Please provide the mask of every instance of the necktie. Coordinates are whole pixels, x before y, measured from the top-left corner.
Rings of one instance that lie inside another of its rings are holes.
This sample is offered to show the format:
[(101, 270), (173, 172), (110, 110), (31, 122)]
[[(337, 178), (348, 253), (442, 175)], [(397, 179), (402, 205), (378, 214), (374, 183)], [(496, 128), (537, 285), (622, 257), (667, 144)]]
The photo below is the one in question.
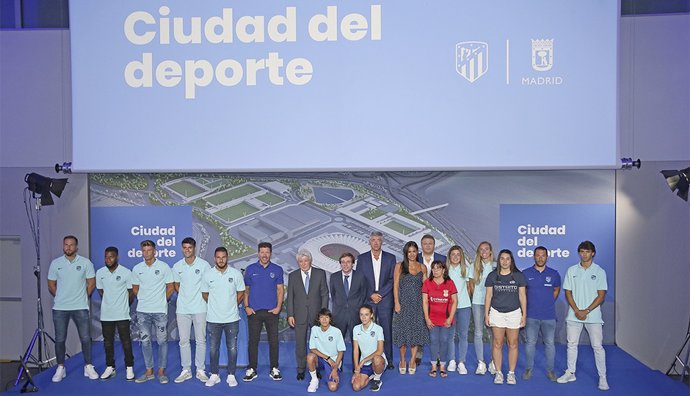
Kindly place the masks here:
[(305, 292), (308, 293), (309, 289), (309, 274), (308, 272), (304, 272), (305, 274), (305, 283), (304, 281), (305, 288)]
[(346, 275), (344, 278), (344, 287), (346, 296), (349, 296), (349, 288), (350, 290), (349, 281), (349, 275)]

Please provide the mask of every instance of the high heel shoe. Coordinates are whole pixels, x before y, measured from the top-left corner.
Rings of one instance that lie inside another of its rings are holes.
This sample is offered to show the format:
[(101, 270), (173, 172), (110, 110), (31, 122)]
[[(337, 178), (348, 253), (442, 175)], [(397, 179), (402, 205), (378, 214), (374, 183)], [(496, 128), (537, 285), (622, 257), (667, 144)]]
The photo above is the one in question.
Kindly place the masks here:
[(409, 375), (414, 375), (416, 372), (416, 364), (415, 367), (412, 367), (411, 364), (410, 364), (407, 370)]
[(399, 366), (399, 373), (404, 375), (405, 373), (406, 375), (407, 368), (401, 364)]

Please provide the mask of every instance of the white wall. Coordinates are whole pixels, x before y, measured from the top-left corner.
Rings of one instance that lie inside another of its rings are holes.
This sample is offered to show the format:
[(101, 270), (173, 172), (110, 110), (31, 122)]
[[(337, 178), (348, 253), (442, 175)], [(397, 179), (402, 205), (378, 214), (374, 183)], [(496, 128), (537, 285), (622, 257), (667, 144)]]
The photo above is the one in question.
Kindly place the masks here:
[[(690, 206), (670, 193), (658, 171), (662, 169), (677, 169), (690, 166), (690, 99), (689, 58), (690, 16), (686, 15), (627, 17), (621, 21), (620, 128), (621, 155), (643, 159), (643, 169), (617, 172), (617, 285), (616, 329), (618, 345), (650, 367), (665, 371), (682, 340), (690, 313), (690, 260)], [(23, 176), (31, 171), (54, 177), (53, 164), (71, 159), (71, 117), (69, 83), (68, 32), (59, 30), (43, 31), (0, 31), (0, 186), (0, 235), (20, 235), (22, 257), (23, 345), (35, 327), (35, 279), (32, 272), (35, 256), (22, 200)], [(49, 259), (61, 253), (62, 235), (72, 233), (81, 237), (81, 254), (88, 255), (88, 193), (85, 175), (69, 175), (70, 183), (56, 205), (42, 210), (42, 236), (45, 278)], [(75, 331), (72, 327), (67, 346), (72, 351), (79, 350)], [(17, 326), (13, 318), (1, 318), (0, 334), (6, 326)], [(53, 303), (44, 287), (44, 308), (48, 310)], [(47, 327), (52, 332), (49, 313)]]

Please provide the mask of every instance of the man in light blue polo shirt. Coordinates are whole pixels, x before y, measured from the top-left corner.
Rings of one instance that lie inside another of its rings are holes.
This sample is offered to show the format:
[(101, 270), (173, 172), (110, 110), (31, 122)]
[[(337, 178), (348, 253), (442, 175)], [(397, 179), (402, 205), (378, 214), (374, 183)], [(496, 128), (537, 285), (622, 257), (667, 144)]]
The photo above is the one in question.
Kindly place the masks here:
[[(146, 368), (146, 372), (135, 380), (136, 383), (142, 383), (154, 379), (153, 369), (154, 365), (151, 337), (155, 336), (158, 344), (158, 379), (161, 384), (168, 384), (168, 378), (164, 372), (167, 365), (167, 313), (168, 309), (167, 302), (174, 290), (172, 272), (168, 264), (157, 259), (155, 243), (150, 240), (146, 240), (141, 243), (141, 249), (144, 260), (135, 266), (132, 271), (132, 289), (138, 300), (137, 309), (137, 324), (139, 328), (142, 351)], [(153, 325), (155, 329), (154, 335), (151, 330)]]
[(215, 267), (205, 272), (201, 288), (203, 299), (208, 303), (207, 326), (209, 335), (210, 355), (210, 376), (205, 385), (210, 387), (220, 382), (219, 371), (219, 352), (221, 336), (224, 331), (228, 358), (228, 374), (226, 381), (231, 388), (238, 385), (235, 375), (237, 356), (237, 339), (239, 332), (239, 325), (240, 319), (238, 306), (244, 295), (245, 286), (242, 274), (236, 269), (228, 266), (228, 253), (226, 247), (217, 247), (214, 254)]
[(522, 377), (525, 381), (530, 379), (532, 375), (537, 340), (540, 330), (545, 347), (547, 377), (552, 381), (556, 381), (557, 377), (554, 372), (556, 315), (555, 303), (561, 289), (561, 277), (556, 270), (547, 266), (547, 249), (541, 245), (534, 249), (534, 259), (535, 265), (522, 271), (527, 283), (526, 291), (527, 299), (527, 316), (525, 332), (527, 337), (525, 348), (526, 356), (526, 367)]
[(50, 265), (48, 275), (48, 291), (55, 297), (52, 312), (55, 331), (55, 352), (58, 365), (52, 378), (52, 382), (59, 382), (66, 377), (66, 370), (64, 366), (66, 350), (65, 342), (70, 318), (74, 321), (80, 338), (84, 361), (84, 376), (93, 379), (98, 379), (98, 375), (93, 368), (91, 352), (91, 341), (89, 331), (89, 310), (88, 299), (96, 285), (94, 266), (90, 260), (77, 254), (78, 250), (78, 239), (72, 235), (63, 237), (63, 251), (64, 255), (53, 260)]
[(96, 273), (96, 288), (102, 299), (101, 303), (100, 318), (104, 341), (106, 368), (100, 378), (106, 380), (116, 376), (114, 352), (114, 342), (115, 330), (117, 329), (122, 344), (126, 369), (126, 378), (128, 382), (134, 380), (132, 344), (130, 330), (130, 306), (134, 298), (131, 281), (131, 271), (118, 263), (118, 251), (116, 247), (110, 246), (105, 249), (105, 267), (100, 268)]
[(566, 318), (567, 346), (567, 369), (563, 375), (557, 379), (558, 384), (576, 381), (575, 375), (577, 359), (579, 338), (583, 327), (587, 330), (594, 353), (596, 366), (599, 376), (598, 389), (607, 391), (609, 387), (606, 377), (605, 351), (602, 345), (603, 337), (603, 322), (600, 306), (604, 301), (607, 288), (607, 280), (605, 271), (592, 260), (596, 253), (594, 244), (589, 241), (583, 241), (578, 247), (578, 253), (581, 259), (580, 263), (569, 268), (564, 279), (563, 286), (569, 307), (568, 314)]
[(185, 237), (182, 242), (183, 259), (174, 264), (172, 271), (175, 289), (178, 294), (176, 316), (179, 334), (179, 343), (182, 371), (173, 382), (180, 383), (192, 378), (191, 363), (191, 349), (190, 340), (192, 326), (194, 327), (195, 341), (195, 356), (196, 378), (203, 382), (209, 381), (205, 371), (206, 337), (206, 319), (207, 306), (201, 294), (201, 290), (204, 273), (211, 268), (207, 261), (195, 255), (196, 241), (190, 237)]

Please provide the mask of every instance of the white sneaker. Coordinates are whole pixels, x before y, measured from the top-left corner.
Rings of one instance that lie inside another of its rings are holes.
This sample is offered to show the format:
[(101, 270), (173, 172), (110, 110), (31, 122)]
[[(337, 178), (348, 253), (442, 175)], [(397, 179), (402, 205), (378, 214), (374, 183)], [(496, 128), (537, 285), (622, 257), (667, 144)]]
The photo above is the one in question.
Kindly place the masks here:
[(55, 383), (59, 382), (66, 377), (66, 371), (64, 365), (58, 365), (55, 373), (52, 378), (52, 382), (56, 382)]
[(456, 365), (456, 361), (454, 360), (450, 360), (448, 364), (447, 369), (450, 372), (455, 371), (457, 367)]
[(205, 383), (206, 388), (207, 387), (211, 387), (221, 382), (218, 374), (212, 374), (209, 378)]
[(598, 389), (603, 391), (608, 390), (610, 389), (608, 384), (607, 381), (606, 376), (600, 376), (599, 378)]
[(462, 362), (461, 362), (457, 364), (457, 370), (458, 374), (464, 375), (468, 374), (468, 371), (464, 363)]
[(494, 384), (503, 384), (504, 382), (504, 378), (502, 372), (497, 372), (495, 373)]
[(208, 379), (209, 379), (204, 370), (198, 369), (197, 368), (196, 374), (196, 378), (201, 381), (204, 382), (208, 381)]
[(99, 378), (98, 374), (95, 370), (92, 364), (88, 364), (84, 366), (84, 376), (90, 378), (88, 379), (95, 380)]
[(509, 371), (506, 378), (506, 383), (510, 385), (515, 385), (516, 383), (516, 377), (514, 372)]
[(181, 372), (174, 380), (175, 383), (181, 383), (192, 378), (192, 375), (189, 369), (183, 369)]
[(308, 387), (307, 390), (309, 393), (313, 393), (316, 392), (319, 386), (319, 382), (318, 378), (316, 379), (311, 379)]
[(110, 366), (107, 366), (103, 373), (101, 374), (100, 379), (105, 380), (109, 379), (115, 376), (116, 375), (116, 371), (114, 367)]
[(126, 380), (128, 381), (132, 381), (135, 379), (135, 375), (133, 369), (133, 367), (129, 366), (131, 367), (126, 367)]
[(557, 379), (557, 383), (566, 384), (564, 383), (572, 382), (576, 381), (575, 373), (573, 372), (565, 371), (565, 372), (562, 376)]
[(496, 374), (497, 371), (496, 370), (493, 360), (491, 360), (489, 365), (488, 368), (489, 373), (493, 375)]
[(229, 386), (230, 387), (235, 387), (239, 384), (238, 383), (234, 375), (230, 374), (227, 377), (226, 382)]
[(483, 361), (479, 361), (475, 374), (479, 375), (483, 375), (485, 374), (487, 370), (486, 365)]

